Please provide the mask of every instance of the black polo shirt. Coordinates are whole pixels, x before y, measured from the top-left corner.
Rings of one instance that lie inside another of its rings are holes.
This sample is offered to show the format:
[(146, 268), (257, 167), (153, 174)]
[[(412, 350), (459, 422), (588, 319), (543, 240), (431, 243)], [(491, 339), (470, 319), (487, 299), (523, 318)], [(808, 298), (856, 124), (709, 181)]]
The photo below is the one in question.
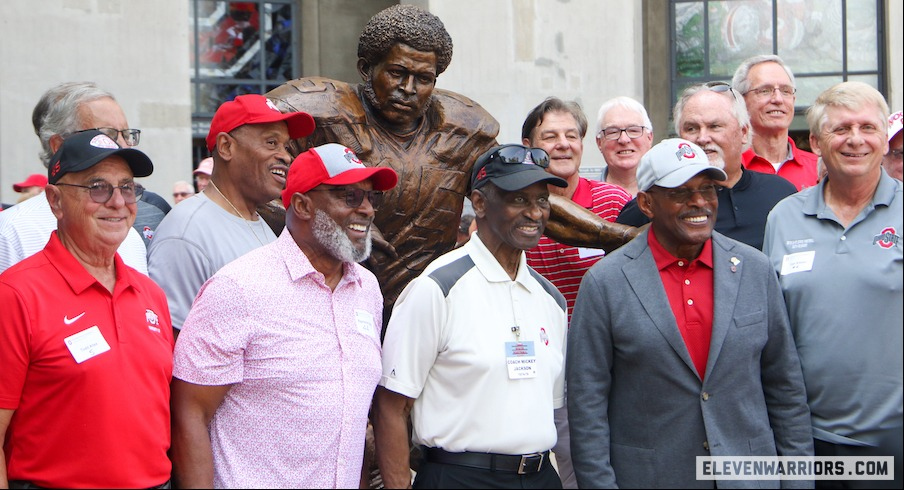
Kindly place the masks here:
[[(779, 201), (797, 192), (796, 187), (784, 178), (778, 176), (756, 172), (742, 168), (742, 177), (732, 188), (724, 188), (719, 192), (717, 221), (714, 229), (724, 235), (761, 250), (763, 246), (766, 219), (770, 211)], [(650, 221), (638, 208), (636, 198), (625, 205), (616, 221), (618, 223), (634, 226), (642, 226)]]

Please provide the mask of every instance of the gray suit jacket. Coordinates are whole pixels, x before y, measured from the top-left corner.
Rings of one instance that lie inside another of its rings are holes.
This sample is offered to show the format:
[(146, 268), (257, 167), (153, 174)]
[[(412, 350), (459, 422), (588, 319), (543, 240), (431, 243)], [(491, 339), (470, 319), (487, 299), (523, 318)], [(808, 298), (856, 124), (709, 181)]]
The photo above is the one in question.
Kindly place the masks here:
[[(593, 266), (583, 278), (573, 315), (568, 338), (566, 374), (572, 457), (580, 488), (712, 487), (713, 481), (695, 480), (695, 456), (789, 456), (813, 454), (813, 443), (803, 378), (779, 284), (768, 259), (760, 251), (719, 234), (713, 233), (714, 313), (711, 343), (704, 381), (699, 378), (677, 325), (648, 244), (646, 231)], [(778, 487), (779, 481), (718, 481), (720, 488)], [(785, 481), (783, 487), (813, 486), (813, 481)]]

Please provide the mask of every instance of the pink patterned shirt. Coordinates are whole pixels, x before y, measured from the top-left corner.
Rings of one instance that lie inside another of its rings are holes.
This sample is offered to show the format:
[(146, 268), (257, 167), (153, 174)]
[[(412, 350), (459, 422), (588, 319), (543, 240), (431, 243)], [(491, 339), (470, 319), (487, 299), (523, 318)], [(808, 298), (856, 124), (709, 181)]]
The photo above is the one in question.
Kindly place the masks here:
[(359, 265), (348, 263), (336, 291), (331, 291), (285, 229), (278, 239), (227, 264), (203, 285), (185, 322), (175, 348), (173, 377), (198, 385), (233, 385), (209, 425), (214, 461), (214, 486), (218, 488), (357, 488), (359, 484), (368, 411), (382, 369), (379, 334), (382, 317), (382, 296), (375, 276)]

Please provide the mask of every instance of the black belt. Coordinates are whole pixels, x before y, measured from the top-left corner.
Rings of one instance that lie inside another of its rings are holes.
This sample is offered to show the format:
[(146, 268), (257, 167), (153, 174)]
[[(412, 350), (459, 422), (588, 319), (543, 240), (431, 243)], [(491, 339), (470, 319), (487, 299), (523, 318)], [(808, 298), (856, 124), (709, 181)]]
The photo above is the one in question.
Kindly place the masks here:
[(488, 453), (468, 452), (448, 452), (439, 448), (424, 448), (425, 461), (443, 464), (448, 464), (495, 471), (511, 472), (521, 474), (538, 473), (549, 458), (549, 451), (520, 455), (508, 455)]

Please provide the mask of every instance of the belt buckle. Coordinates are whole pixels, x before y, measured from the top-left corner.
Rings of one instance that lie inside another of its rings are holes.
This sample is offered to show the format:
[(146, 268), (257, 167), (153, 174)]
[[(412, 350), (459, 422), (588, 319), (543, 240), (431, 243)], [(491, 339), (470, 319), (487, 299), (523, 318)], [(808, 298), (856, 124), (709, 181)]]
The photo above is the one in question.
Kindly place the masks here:
[(528, 473), (526, 466), (537, 460), (536, 469), (529, 472), (539, 472), (540, 468), (542, 467), (544, 455), (543, 453), (531, 453), (533, 454), (522, 455), (519, 465), (518, 472), (519, 475), (523, 475)]

